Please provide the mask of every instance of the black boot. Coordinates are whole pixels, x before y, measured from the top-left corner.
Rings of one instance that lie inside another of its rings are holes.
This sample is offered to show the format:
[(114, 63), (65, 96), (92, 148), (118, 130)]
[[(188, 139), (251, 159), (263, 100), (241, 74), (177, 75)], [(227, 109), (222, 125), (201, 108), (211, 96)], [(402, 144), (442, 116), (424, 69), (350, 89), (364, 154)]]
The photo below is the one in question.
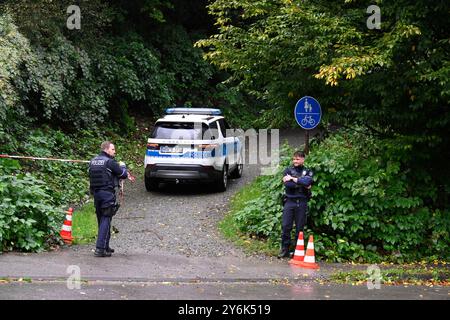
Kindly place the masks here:
[(277, 257), (279, 258), (277, 259), (283, 258), (290, 257), (289, 248), (285, 247), (287, 248), (282, 248), (280, 251), (280, 252)]
[(109, 247), (105, 250), (110, 253), (114, 253), (115, 250)]
[(111, 252), (106, 251), (108, 250), (100, 249), (96, 249), (94, 255), (96, 257), (111, 257)]

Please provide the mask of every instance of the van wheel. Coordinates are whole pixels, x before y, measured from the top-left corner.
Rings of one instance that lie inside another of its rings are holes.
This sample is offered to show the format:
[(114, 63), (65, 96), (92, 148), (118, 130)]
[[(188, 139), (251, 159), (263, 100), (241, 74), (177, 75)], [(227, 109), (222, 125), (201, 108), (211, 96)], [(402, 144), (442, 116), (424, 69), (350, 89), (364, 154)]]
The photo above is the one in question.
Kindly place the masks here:
[(153, 191), (157, 190), (159, 185), (159, 181), (156, 179), (151, 179), (147, 177), (145, 177), (145, 186), (147, 191)]
[(228, 180), (228, 167), (225, 163), (223, 167), (223, 168), (216, 182), (216, 190), (220, 192), (222, 192), (226, 191)]

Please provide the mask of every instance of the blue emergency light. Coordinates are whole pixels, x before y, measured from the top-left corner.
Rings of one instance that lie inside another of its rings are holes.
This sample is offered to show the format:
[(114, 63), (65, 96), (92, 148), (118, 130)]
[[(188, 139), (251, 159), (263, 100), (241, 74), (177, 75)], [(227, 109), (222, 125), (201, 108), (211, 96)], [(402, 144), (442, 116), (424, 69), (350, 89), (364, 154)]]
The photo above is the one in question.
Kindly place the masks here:
[(185, 114), (206, 115), (210, 115), (217, 116), (222, 115), (222, 113), (220, 109), (210, 108), (168, 108), (164, 111), (167, 115), (174, 114)]

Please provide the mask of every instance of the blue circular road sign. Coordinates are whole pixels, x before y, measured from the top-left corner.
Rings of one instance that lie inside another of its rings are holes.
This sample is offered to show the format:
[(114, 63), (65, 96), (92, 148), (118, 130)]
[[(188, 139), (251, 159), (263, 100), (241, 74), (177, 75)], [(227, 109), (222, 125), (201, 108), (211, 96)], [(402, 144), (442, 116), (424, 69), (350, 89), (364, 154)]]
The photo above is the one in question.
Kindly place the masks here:
[(312, 97), (308, 96), (305, 96), (298, 101), (295, 107), (294, 112), (295, 118), (297, 122), (302, 128), (307, 130), (314, 129), (320, 122), (322, 114), (321, 107), (318, 101)]

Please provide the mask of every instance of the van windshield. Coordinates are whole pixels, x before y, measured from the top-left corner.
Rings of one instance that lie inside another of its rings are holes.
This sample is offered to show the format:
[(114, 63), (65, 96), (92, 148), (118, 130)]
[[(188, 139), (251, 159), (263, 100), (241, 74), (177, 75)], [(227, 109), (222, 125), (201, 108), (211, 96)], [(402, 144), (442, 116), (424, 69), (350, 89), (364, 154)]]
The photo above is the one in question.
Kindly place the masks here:
[(188, 140), (210, 140), (212, 135), (217, 139), (217, 132), (215, 135), (210, 129), (207, 124), (203, 123), (185, 122), (158, 122), (155, 126), (150, 138), (161, 139)]

